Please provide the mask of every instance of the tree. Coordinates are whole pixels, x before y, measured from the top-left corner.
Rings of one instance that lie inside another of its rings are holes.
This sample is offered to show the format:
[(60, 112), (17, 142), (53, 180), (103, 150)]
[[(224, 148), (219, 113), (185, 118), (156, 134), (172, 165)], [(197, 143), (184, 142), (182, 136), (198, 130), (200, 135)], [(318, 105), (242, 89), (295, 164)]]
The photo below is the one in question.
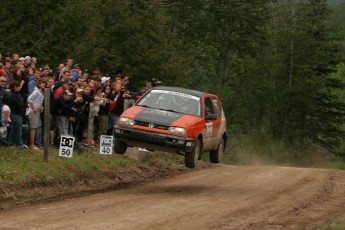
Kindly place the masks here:
[(302, 146), (307, 142), (311, 141), (333, 150), (339, 143), (339, 138), (344, 134), (339, 127), (343, 122), (344, 106), (332, 93), (332, 87), (337, 86), (331, 83), (329, 76), (331, 72), (330, 66), (339, 61), (339, 51), (334, 40), (330, 35), (334, 27), (331, 21), (330, 12), (325, 1), (298, 1), (286, 0), (275, 3), (272, 8), (272, 19), (268, 29), (270, 36), (270, 51), (267, 62), (271, 64), (266, 67), (271, 84), (273, 95), (271, 100), (270, 123), (271, 131), (277, 139), (282, 139), (294, 146)]

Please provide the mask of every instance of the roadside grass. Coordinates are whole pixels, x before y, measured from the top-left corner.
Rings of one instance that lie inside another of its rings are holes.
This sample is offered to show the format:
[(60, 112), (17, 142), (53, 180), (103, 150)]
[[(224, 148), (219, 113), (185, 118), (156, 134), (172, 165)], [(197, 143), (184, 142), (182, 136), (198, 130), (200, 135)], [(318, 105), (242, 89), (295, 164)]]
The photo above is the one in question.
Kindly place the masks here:
[(58, 156), (58, 149), (54, 148), (50, 148), (48, 161), (45, 163), (43, 156), (43, 151), (39, 151), (23, 149), (0, 147), (0, 186), (4, 187), (23, 188), (41, 186), (46, 186), (50, 184), (72, 184), (79, 180), (88, 179), (96, 180), (105, 176), (110, 177), (115, 177), (122, 168), (138, 167), (139, 162), (127, 157), (119, 155), (106, 155), (83, 153), (79, 155), (75, 153), (72, 158), (64, 158)]
[(334, 226), (333, 226), (329, 229), (336, 230), (344, 230), (345, 228), (345, 217), (343, 217), (339, 219)]
[(99, 148), (95, 148), (92, 153), (84, 152), (80, 154), (74, 152), (72, 158), (59, 157), (59, 149), (53, 147), (49, 148), (49, 153), (48, 162), (44, 161), (44, 155), (43, 151), (24, 149), (20, 149), (13, 147), (0, 147), (0, 199), (1, 197), (1, 190), (7, 190), (11, 189), (15, 190), (28, 188), (47, 187), (51, 185), (71, 186), (84, 181), (91, 181), (94, 183), (115, 179), (116, 180), (123, 177), (129, 177), (134, 174), (139, 174), (138, 176), (145, 171), (149, 173), (158, 170), (170, 169), (183, 167), (183, 157), (175, 154), (170, 154), (157, 152), (148, 155), (146, 161), (139, 161), (128, 156), (115, 154), (109, 155), (102, 155), (97, 152)]
[(333, 218), (323, 223), (312, 227), (311, 229), (314, 230), (344, 230), (345, 228), (345, 214), (338, 217), (334, 218)]

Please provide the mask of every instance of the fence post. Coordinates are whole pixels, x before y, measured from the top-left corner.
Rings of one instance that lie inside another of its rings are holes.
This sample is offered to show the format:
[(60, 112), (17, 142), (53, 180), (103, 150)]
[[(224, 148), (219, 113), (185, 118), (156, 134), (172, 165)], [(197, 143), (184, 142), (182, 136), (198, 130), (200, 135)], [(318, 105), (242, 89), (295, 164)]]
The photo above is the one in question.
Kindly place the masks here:
[(88, 153), (91, 153), (93, 136), (94, 132), (94, 117), (95, 103), (93, 102), (91, 103), (90, 104), (89, 114), (88, 127), (87, 137), (88, 141)]
[(44, 161), (48, 162), (49, 150), (49, 135), (51, 122), (50, 105), (50, 97), (51, 89), (48, 87), (44, 89)]

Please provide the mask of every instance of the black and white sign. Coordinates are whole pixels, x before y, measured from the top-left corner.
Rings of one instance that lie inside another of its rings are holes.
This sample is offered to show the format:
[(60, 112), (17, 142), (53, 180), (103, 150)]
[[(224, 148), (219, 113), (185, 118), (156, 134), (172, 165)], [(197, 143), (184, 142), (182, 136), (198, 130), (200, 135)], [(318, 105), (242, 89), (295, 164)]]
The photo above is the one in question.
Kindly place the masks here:
[(71, 136), (61, 136), (59, 152), (59, 156), (64, 157), (66, 157), (71, 158), (73, 154), (74, 143), (75, 141), (75, 137)]
[(101, 135), (100, 138), (100, 154), (110, 155), (112, 154), (113, 146), (113, 136), (107, 135)]

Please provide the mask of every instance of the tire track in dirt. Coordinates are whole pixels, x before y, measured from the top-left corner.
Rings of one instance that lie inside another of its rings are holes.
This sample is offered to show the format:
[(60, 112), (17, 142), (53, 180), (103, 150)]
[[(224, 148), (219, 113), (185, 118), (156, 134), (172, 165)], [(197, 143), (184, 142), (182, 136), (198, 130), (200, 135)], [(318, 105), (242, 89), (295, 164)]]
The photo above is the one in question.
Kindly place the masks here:
[(36, 205), (0, 213), (0, 229), (163, 229), (281, 229), (308, 229), (338, 215), (345, 213), (345, 171), (336, 170), (296, 168), (268, 166), (238, 166), (220, 165), (216, 167), (180, 174), (175, 177), (125, 189), (47, 204)]

